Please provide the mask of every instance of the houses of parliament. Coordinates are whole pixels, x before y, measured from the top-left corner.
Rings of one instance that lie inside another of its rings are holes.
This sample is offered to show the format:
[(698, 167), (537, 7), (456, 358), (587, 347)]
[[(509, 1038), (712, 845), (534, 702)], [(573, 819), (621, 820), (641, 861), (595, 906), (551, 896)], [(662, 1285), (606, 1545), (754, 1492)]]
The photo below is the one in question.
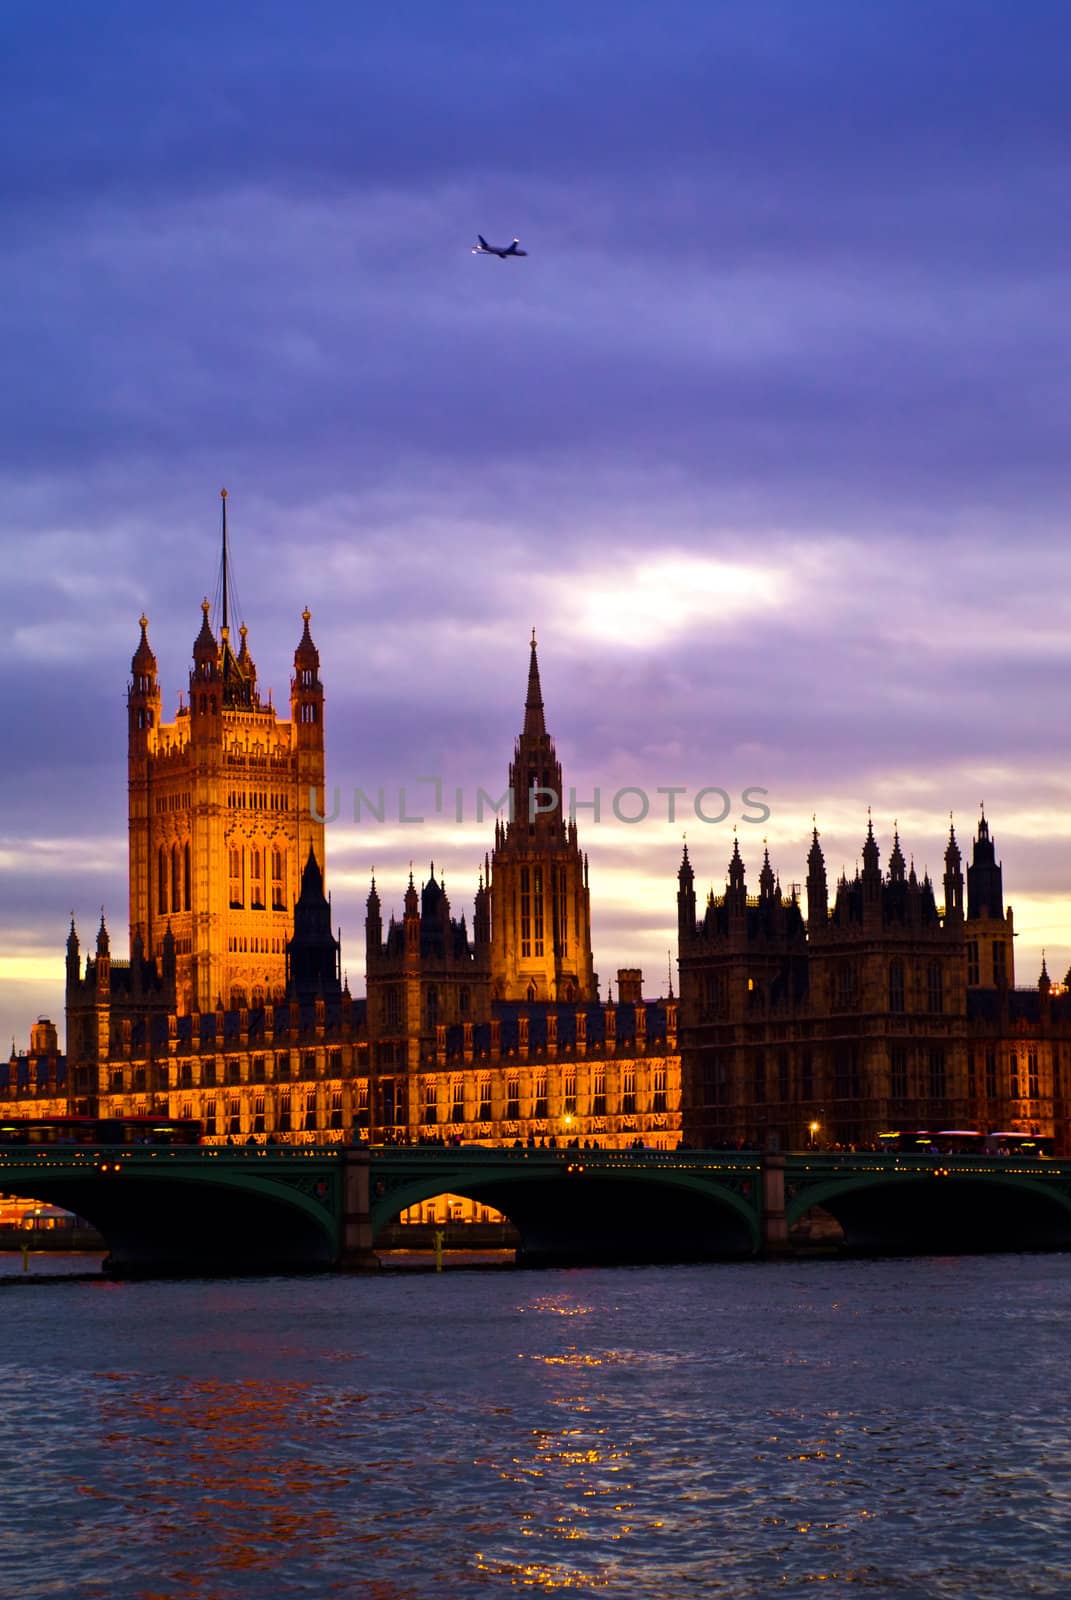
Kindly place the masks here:
[[(830, 885), (817, 827), (807, 855), (806, 900), (783, 893), (767, 852), (749, 890), (744, 856), (734, 840), (723, 892), (697, 901), (694, 866), (685, 848), (676, 887), (679, 990), (647, 998), (639, 969), (619, 970), (616, 999), (600, 996), (592, 955), (589, 871), (545, 716), (535, 637), (529, 646), (523, 715), (509, 765), (510, 811), (496, 822), (468, 918), (456, 914), (434, 870), (419, 884), (411, 873), (393, 912), (372, 879), (365, 912), (366, 999), (350, 996), (326, 888), (324, 688), (308, 610), (294, 651), (288, 721), (261, 698), (246, 626), (231, 630), (225, 499), (220, 608), (216, 620), (206, 599), (192, 647), (188, 692), (166, 722), (147, 619), (142, 616), (128, 684), (129, 954), (115, 957), (105, 915), (85, 954), (72, 919), (66, 950), (66, 1053), (45, 1019), (0, 1070), (0, 1111), (196, 1117), (210, 1140), (544, 1142), (659, 1147), (869, 1145), (883, 1132), (924, 1128), (1036, 1132), (1071, 1154), (1071, 996), (1044, 971), (1033, 987), (1015, 987), (1013, 919), (987, 818), (980, 817), (966, 868), (951, 828), (940, 888), (908, 866), (896, 833), (884, 868), (872, 824), (867, 824), (859, 871)], [(555, 794), (558, 807), (529, 815), (533, 787)]]

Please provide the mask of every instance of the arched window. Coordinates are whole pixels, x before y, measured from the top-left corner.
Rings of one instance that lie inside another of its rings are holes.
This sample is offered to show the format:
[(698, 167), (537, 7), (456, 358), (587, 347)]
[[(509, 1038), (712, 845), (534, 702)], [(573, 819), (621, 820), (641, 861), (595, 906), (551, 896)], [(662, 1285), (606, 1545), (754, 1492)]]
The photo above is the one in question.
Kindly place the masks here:
[(264, 906), (264, 852), (259, 848), (254, 848), (250, 854), (250, 903), (252, 908), (261, 910)]
[(286, 902), (285, 889), (286, 851), (277, 847), (272, 849), (272, 903), (273, 909), (285, 909)]
[(157, 886), (158, 908), (158, 913), (162, 915), (168, 912), (168, 863), (166, 847), (160, 846), (158, 852), (158, 882)]
[(932, 1012), (941, 1012), (943, 1008), (943, 975), (940, 963), (934, 962), (929, 965), (927, 972), (927, 1007)]
[(890, 962), (889, 973), (889, 1013), (899, 1014), (904, 1012), (904, 968), (902, 960), (896, 958)]
[(171, 907), (173, 911), (178, 911), (182, 905), (182, 880), (181, 857), (179, 847), (176, 842), (172, 847), (171, 858)]
[(191, 848), (190, 843), (187, 839), (183, 848), (183, 909), (189, 911), (191, 907)]
[(229, 903), (232, 908), (241, 908), (244, 904), (242, 861), (242, 850), (238, 845), (230, 846), (229, 855)]
[(534, 985), (530, 983), (527, 992), (527, 1000), (530, 1002), (534, 1002), (536, 998), (536, 991)]

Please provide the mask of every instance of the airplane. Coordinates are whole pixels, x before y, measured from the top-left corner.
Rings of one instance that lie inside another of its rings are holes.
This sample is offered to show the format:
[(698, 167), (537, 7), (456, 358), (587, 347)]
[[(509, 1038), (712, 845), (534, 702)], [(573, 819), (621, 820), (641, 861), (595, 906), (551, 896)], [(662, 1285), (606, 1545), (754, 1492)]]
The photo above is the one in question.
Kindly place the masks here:
[(477, 244), (472, 247), (472, 254), (483, 254), (494, 255), (504, 260), (508, 258), (527, 256), (528, 252), (519, 248), (519, 240), (515, 237), (510, 245), (506, 247), (498, 247), (490, 245), (483, 236), (477, 234)]

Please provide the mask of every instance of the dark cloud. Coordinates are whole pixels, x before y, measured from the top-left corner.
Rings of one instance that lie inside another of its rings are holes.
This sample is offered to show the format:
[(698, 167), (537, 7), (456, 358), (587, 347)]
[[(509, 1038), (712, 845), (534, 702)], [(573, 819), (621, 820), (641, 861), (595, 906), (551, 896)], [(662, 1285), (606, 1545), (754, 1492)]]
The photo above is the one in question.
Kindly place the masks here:
[[(46, 945), (71, 902), (85, 918), (105, 899), (122, 926), (124, 832), (124, 679), (144, 606), (173, 709), (217, 560), (217, 488), (229, 485), (240, 594), (262, 680), (284, 706), (301, 605), (311, 605), (328, 688), (328, 751), (334, 781), (395, 785), (430, 769), (469, 787), (501, 783), (519, 721), (528, 627), (539, 625), (550, 720), (575, 783), (768, 784), (785, 882), (801, 877), (808, 816), (819, 812), (838, 860), (854, 861), (867, 804), (912, 819), (934, 868), (944, 812), (992, 803), (1037, 927), (1059, 928), (1037, 863), (1066, 806), (1063, 679), (1068, 375), (1065, 8), (1041, 1), (1022, 14), (964, 3), (584, 5), (259, 5), (251, 17), (194, 0), (173, 13), (129, 3), (41, 8), (15, 0), (0, 22), (5, 231), (0, 247), (0, 328), (9, 380), (0, 393), (0, 483), (8, 644), (0, 707), (7, 738), (0, 797), (9, 850), (0, 927), (10, 956)], [(659, 972), (672, 924), (676, 837), (620, 846), (600, 828), (590, 838), (601, 971), (637, 959)], [(401, 881), (414, 844), (339, 837), (347, 896), (374, 857)], [(461, 905), (483, 846), (429, 835), (418, 851), (447, 863)], [(526, 262), (474, 261), (467, 248), (477, 228), (530, 246)], [(41, 866), (40, 841), (70, 841), (70, 875)], [(337, 898), (355, 970), (360, 898)], [(20, 1036), (32, 995), (23, 968), (10, 1000)], [(1071, 850), (1058, 843), (1054, 883), (1071, 881)], [(717, 881), (727, 849), (719, 841), (704, 869)]]

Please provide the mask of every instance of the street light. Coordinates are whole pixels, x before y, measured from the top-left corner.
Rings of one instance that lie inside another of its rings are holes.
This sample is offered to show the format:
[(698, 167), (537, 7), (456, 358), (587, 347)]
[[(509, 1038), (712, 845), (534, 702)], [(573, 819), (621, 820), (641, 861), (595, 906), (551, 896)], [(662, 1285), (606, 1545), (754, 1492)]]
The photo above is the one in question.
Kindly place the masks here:
[(820, 1130), (820, 1123), (817, 1121), (813, 1121), (809, 1124), (809, 1128), (811, 1139), (811, 1148), (815, 1149), (817, 1141), (817, 1136)]

